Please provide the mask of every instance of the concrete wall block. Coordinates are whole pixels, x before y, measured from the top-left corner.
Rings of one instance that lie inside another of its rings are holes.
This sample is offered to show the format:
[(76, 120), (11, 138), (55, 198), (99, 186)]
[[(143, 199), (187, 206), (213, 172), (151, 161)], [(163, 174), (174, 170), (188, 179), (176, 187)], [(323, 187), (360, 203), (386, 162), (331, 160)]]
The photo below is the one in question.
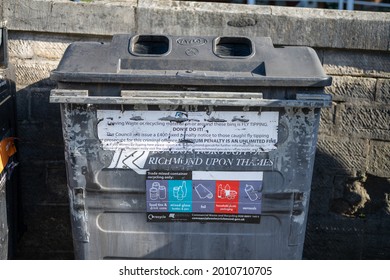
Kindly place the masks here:
[(317, 47), (336, 48), (371, 49), (388, 50), (389, 39), (384, 37), (390, 33), (389, 20), (384, 16), (380, 14), (374, 18), (368, 13), (346, 13), (345, 11), (321, 10), (263, 6), (248, 6), (211, 3), (204, 3), (181, 1), (165, 1), (145, 0), (139, 2), (137, 8), (138, 33), (164, 33), (176, 35), (217, 35), (266, 36), (271, 37), (275, 45), (301, 45)]
[(27, 137), (25, 141), (19, 140), (18, 146), (19, 156), (20, 154), (19, 161), (23, 164), (28, 164), (32, 161), (59, 161), (64, 159), (64, 149), (63, 145), (56, 145), (38, 142), (30, 142)]
[(46, 184), (46, 188), (48, 193), (48, 201), (55, 203), (61, 203), (68, 204), (68, 193), (66, 173), (65, 162), (63, 161), (58, 161), (54, 162), (46, 162), (46, 176), (45, 180)]
[(304, 256), (308, 258), (321, 259), (367, 259), (371, 260), (382, 259), (389, 259), (390, 255), (388, 248), (390, 248), (390, 242), (388, 236), (390, 232), (387, 220), (380, 216), (371, 216), (356, 218), (331, 215), (313, 215), (309, 217), (305, 243)]
[[(387, 34), (383, 36), (387, 36), (390, 32), (389, 18), (382, 14), (377, 17), (372, 14), (365, 12), (350, 12), (333, 10), (313, 9), (288, 8), (276, 6), (272, 8), (272, 24), (269, 29), (273, 30), (279, 24), (279, 34), (286, 33), (289, 44), (296, 44), (300, 45), (303, 43), (310, 46), (318, 46), (334, 48), (388, 50), (389, 46), (389, 39), (382, 38), (380, 34)], [(284, 32), (290, 30), (294, 32)], [(280, 44), (287, 44), (282, 42)]]
[(54, 161), (63, 160), (64, 156), (64, 151), (62, 135), (62, 127), (61, 123), (48, 121), (38, 122), (30, 122), (24, 121), (18, 123), (17, 129), (18, 131), (18, 148), (20, 156), (19, 159), (21, 163), (29, 164), (32, 161)]
[(364, 101), (371, 102), (375, 100), (376, 84), (376, 79), (368, 78), (361, 78), (346, 76), (333, 76), (333, 81), (331, 87), (326, 87), (325, 90), (328, 93), (332, 95), (334, 101), (339, 101), (360, 102)]
[(390, 110), (389, 106), (373, 105), (358, 106), (349, 104), (347, 104), (336, 114), (339, 114), (336, 124), (338, 133), (344, 135), (349, 135), (362, 138), (386, 140), (390, 140), (390, 121), (389, 123)]
[[(376, 97), (376, 101), (386, 104), (390, 104), (390, 79), (378, 79), (377, 86)], [(390, 69), (390, 64), (389, 67)]]
[(15, 0), (4, 2), (4, 16), (7, 20), (9, 28), (15, 30), (30, 30), (40, 32), (110, 35), (115, 33), (144, 32), (169, 33), (173, 35), (204, 35), (217, 34), (270, 36), (276, 44), (289, 45), (306, 45), (330, 48), (370, 49), (388, 51), (389, 45), (390, 19), (383, 13), (375, 13), (293, 8), (246, 5), (233, 5), (213, 3), (204, 3), (185, 1), (147, 0), (139, 1), (135, 0), (121, 1), (99, 1), (88, 3), (74, 3), (70, 1), (50, 1), (38, 0), (32, 1)]
[[(278, 18), (275, 20), (270, 20), (270, 28), (272, 31), (273, 44), (287, 44), (284, 42), (289, 42), (289, 44), (294, 45), (322, 46), (324, 41), (330, 42), (332, 39), (332, 32), (326, 32), (326, 27), (325, 20), (316, 18), (312, 19), (300, 17), (291, 16), (282, 14), (272, 15)], [(312, 34), (312, 36), (308, 36), (307, 34)], [(307, 23), (310, 21), (310, 24)], [(273, 10), (274, 13), (274, 7)]]
[(6, 22), (3, 20), (4, 18), (3, 2), (4, 1), (0, 1), (0, 20), (1, 18), (0, 23), (0, 28), (3, 28), (4, 27)]
[(51, 203), (49, 204), (68, 205), (68, 200), (64, 161), (31, 161), (27, 163), (20, 164), (20, 182), (22, 187), (23, 197), (26, 204), (39, 205)]
[(374, 216), (355, 218), (330, 215), (311, 215), (309, 218), (306, 234), (305, 247), (304, 251), (307, 258), (322, 259), (366, 259), (370, 260), (389, 259), (390, 255), (388, 248), (390, 248), (390, 240), (387, 238), (390, 232), (388, 220), (380, 216)]
[(40, 33), (27, 31), (12, 31), (9, 35), (9, 43), (11, 46), (9, 51), (13, 58), (25, 58), (22, 56), (18, 56), (16, 51), (20, 48), (20, 45), (27, 45), (31, 53), (32, 51), (32, 58), (46, 60), (60, 60), (69, 44), (73, 42), (87, 41), (88, 42), (92, 41), (97, 42), (111, 42), (111, 36), (94, 36), (90, 35), (66, 34)]
[(336, 170), (340, 173), (350, 174), (353, 175), (360, 171), (364, 172), (366, 168), (368, 144), (368, 140), (362, 140), (356, 139), (352, 140), (348, 138), (319, 137), (315, 162), (316, 168), (320, 168), (326, 171), (332, 169)]
[(18, 121), (22, 121), (29, 120), (30, 116), (31, 92), (28, 87), (23, 89), (17, 90), (16, 95), (16, 102), (17, 110), (16, 114), (17, 118)]
[[(335, 48), (342, 48), (357, 49), (388, 50), (389, 45), (389, 40), (383, 39), (380, 34), (390, 34), (390, 27), (388, 17), (386, 21), (380, 19), (377, 21), (375, 17), (371, 17), (368, 12), (361, 20), (359, 13), (354, 13), (349, 17), (344, 18), (344, 13), (340, 18), (336, 19), (337, 23), (334, 24), (335, 30), (334, 37), (335, 41), (332, 46)], [(385, 19), (385, 17), (381, 18)]]
[(69, 43), (62, 42), (36, 41), (27, 38), (24, 39), (9, 40), (9, 55), (11, 58), (28, 59), (39, 58), (43, 58), (51, 60), (58, 60), (62, 58), (63, 54)]
[[(316, 189), (318, 190), (313, 190), (311, 193), (310, 200), (310, 204), (309, 211), (311, 215), (316, 215), (325, 214), (329, 213), (329, 209), (332, 198), (332, 192), (328, 189)], [(315, 207), (311, 207), (311, 205), (315, 205)]]
[(306, 233), (306, 237), (304, 247), (304, 257), (311, 259), (361, 259), (362, 251), (362, 245), (364, 241), (364, 222), (357, 219), (350, 219), (342, 217), (336, 217), (329, 215), (314, 215), (309, 216)]
[(50, 258), (53, 259), (73, 259), (73, 253), (72, 235), (70, 226), (69, 207), (65, 206), (41, 205), (26, 205), (24, 211), (27, 230), (22, 239), (19, 247), (23, 249), (19, 254), (19, 259), (42, 259), (46, 260)]
[(34, 51), (32, 46), (31, 41), (21, 40), (9, 40), (8, 43), (9, 56), (10, 58), (31, 59), (34, 57)]
[(339, 75), (377, 77), (381, 77), (390, 78), (390, 57), (388, 52), (376, 51), (370, 51), (336, 50), (324, 50), (324, 60), (323, 62), (326, 73), (330, 75)]
[(48, 121), (44, 122), (22, 122), (18, 124), (18, 138), (21, 144), (28, 143), (35, 144), (35, 149), (41, 149), (41, 146), (46, 145), (63, 146), (62, 132), (62, 128), (61, 123), (55, 122)]
[(370, 141), (370, 147), (369, 162), (367, 172), (373, 175), (380, 177), (390, 178), (390, 142), (376, 141)]
[(61, 122), (60, 109), (59, 104), (49, 103), (50, 90), (53, 88), (31, 88), (31, 120), (36, 121), (41, 121), (45, 122), (49, 119), (52, 122)]
[[(218, 35), (233, 35), (250, 36), (256, 34), (259, 36), (269, 36), (268, 21), (272, 10), (268, 7), (263, 7), (260, 9), (254, 7), (240, 6), (235, 6), (219, 3), (205, 3), (181, 1), (148, 1), (140, 1), (137, 8), (137, 14), (138, 32), (146, 34), (150, 33), (159, 34), (168, 34), (181, 36)], [(231, 9), (235, 7), (239, 7), (242, 9)]]
[(335, 171), (327, 172), (324, 170), (323, 166), (319, 165), (319, 161), (317, 160), (313, 170), (313, 174), (311, 188), (310, 202), (309, 211), (309, 215), (322, 214), (328, 214), (329, 212), (330, 205), (334, 195), (333, 189), (333, 185), (335, 173)]
[(115, 33), (121, 33), (134, 32), (136, 24), (135, 21), (135, 7), (138, 0), (131, 0), (111, 3), (108, 1), (103, 2), (79, 3), (68, 1), (50, 1), (36, 0), (32, 1), (16, 0), (4, 2), (4, 15), (8, 22), (9, 29), (61, 33), (94, 34), (111, 35)]
[(70, 43), (56, 42), (35, 41), (32, 43), (32, 47), (34, 52), (37, 57), (53, 60), (60, 60), (69, 44)]
[(375, 233), (365, 235), (365, 241), (363, 245), (363, 252), (362, 259), (371, 260), (388, 260), (389, 258), (390, 242), (388, 237), (390, 233), (390, 231), (385, 232), (384, 230), (379, 231), (381, 232), (376, 231)]
[(324, 135), (333, 135), (334, 131), (334, 119), (335, 107), (337, 106), (336, 103), (333, 103), (332, 107), (328, 108), (322, 108), (321, 111), (321, 117), (319, 125), (319, 134)]
[(389, 259), (390, 255), (388, 248), (390, 248), (390, 242), (388, 236), (390, 232), (387, 220), (380, 216), (370, 216), (366, 218), (355, 218), (330, 215), (311, 215), (309, 217), (305, 243), (304, 256), (309, 259), (366, 259), (370, 260)]
[(338, 37), (337, 22), (341, 25), (345, 25), (345, 22), (341, 19), (337, 13), (333, 13), (325, 10), (323, 11), (313, 10), (303, 11), (299, 8), (291, 8), (291, 10), (287, 10), (283, 7), (272, 7), (272, 14), (269, 20), (269, 28), (274, 44), (287, 45), (302, 45), (314, 47), (337, 47), (342, 44), (345, 38), (341, 37)]
[(14, 66), (10, 61), (7, 68), (0, 68), (0, 78), (3, 79), (9, 79), (11, 80), (16, 81), (15, 72), (15, 68)]
[(50, 72), (51, 71), (57, 68), (58, 62), (56, 61), (50, 61), (28, 60), (21, 60), (23, 61), (17, 60), (19, 61), (15, 61), (16, 73), (16, 81), (19, 86), (25, 85), (26, 86), (39, 82), (44, 83), (52, 84), (53, 82), (49, 80)]

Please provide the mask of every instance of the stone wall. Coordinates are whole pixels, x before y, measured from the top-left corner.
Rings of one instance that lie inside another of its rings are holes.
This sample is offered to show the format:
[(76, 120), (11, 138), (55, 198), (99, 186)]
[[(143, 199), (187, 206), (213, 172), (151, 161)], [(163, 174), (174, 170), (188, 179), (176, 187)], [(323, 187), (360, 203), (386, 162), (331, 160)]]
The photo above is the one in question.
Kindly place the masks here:
[(62, 133), (59, 106), (48, 102), (50, 90), (56, 86), (49, 78), (49, 72), (56, 67), (66, 47), (73, 41), (110, 41), (111, 34), (136, 32), (147, 34), (269, 36), (276, 45), (306, 45), (316, 48), (327, 74), (333, 76), (333, 85), (326, 90), (333, 96), (333, 107), (322, 111), (322, 115), (312, 188), (312, 193), (304, 257), (310, 259), (384, 259), (390, 257), (390, 241), (386, 237), (390, 232), (390, 20), (386, 13), (378, 13), (235, 5), (212, 3), (143, 0), (113, 1), (94, 1), (90, 3), (76, 3), (64, 0), (3, 0), (1, 14), (9, 31), (9, 56), (16, 72), (20, 169), (26, 230), (19, 248), (19, 258), (32, 259), (60, 259), (73, 257), (65, 178)]
[(319, 139), (313, 176), (311, 205), (305, 247), (306, 258), (359, 259), (389, 259), (387, 251), (390, 244), (384, 238), (390, 231), (390, 201), (388, 196), (390, 189), (389, 149), (390, 145), (390, 108), (388, 100), (390, 93), (389, 89), (390, 59), (389, 52), (366, 50), (324, 50), (323, 66), (328, 74), (333, 76), (333, 85), (326, 90), (333, 95), (333, 108), (322, 110)]

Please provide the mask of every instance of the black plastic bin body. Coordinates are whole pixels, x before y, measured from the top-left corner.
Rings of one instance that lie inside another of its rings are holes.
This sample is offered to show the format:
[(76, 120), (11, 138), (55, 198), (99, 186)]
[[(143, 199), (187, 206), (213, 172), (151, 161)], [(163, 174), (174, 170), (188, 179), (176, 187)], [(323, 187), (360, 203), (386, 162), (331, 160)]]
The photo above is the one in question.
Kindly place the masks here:
[(16, 166), (16, 149), (14, 143), (16, 130), (15, 111), (15, 87), (13, 81), (0, 79), (0, 259), (5, 259), (12, 258), (15, 252), (16, 247), (17, 223), (18, 207), (17, 200), (17, 179), (14, 173), (14, 169)]
[(324, 93), (324, 87), (330, 85), (331, 79), (325, 74), (314, 50), (304, 47), (274, 47), (269, 38), (134, 35), (115, 35), (110, 44), (96, 43), (74, 43), (66, 51), (58, 67), (50, 76), (58, 82), (58, 89), (51, 91), (51, 102), (61, 103), (62, 118), (73, 234), (76, 258), (83, 259), (139, 258), (192, 259), (298, 259), (302, 257), (312, 173), (321, 107), (331, 107), (331, 97)]

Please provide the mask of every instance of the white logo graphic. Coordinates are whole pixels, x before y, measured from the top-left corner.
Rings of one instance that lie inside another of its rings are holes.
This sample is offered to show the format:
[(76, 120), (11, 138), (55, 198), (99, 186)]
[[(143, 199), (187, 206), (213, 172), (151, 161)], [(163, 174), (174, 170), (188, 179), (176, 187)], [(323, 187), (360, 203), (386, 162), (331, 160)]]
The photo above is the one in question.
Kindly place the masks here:
[(137, 173), (141, 175), (145, 175), (147, 170), (148, 169), (143, 169), (145, 165), (149, 152), (147, 151), (143, 151), (129, 150), (119, 149), (121, 150), (116, 150), (110, 165), (108, 168), (131, 169), (135, 171)]

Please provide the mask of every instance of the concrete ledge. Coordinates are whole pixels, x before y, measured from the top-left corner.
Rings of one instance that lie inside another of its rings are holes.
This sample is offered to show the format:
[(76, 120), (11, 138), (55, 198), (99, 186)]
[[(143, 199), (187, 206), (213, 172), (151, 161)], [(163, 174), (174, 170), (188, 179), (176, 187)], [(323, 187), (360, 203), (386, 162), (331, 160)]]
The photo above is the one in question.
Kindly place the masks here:
[(390, 18), (387, 13), (342, 11), (332, 10), (294, 8), (213, 3), (189, 2), (161, 0), (143, 0), (111, 1), (107, 0), (88, 3), (76, 3), (65, 0), (46, 1), (42, 0), (3, 0), (4, 17), (10, 30), (99, 35), (111, 35), (117, 33), (154, 33), (178, 35), (207, 35), (216, 34), (250, 36), (270, 36), (275, 44), (288, 45), (306, 45), (315, 47), (378, 50), (390, 51)]
[(325, 70), (328, 75), (345, 75), (359, 77), (363, 76), (377, 78), (390, 78), (390, 57), (388, 52), (374, 52), (366, 51), (366, 52), (351, 50), (325, 50), (323, 53), (323, 65)]
[(106, 1), (86, 3), (79, 3), (63, 0), (46, 1), (42, 0), (3, 0), (4, 13), (4, 17), (7, 21), (7, 25), (10, 30), (16, 30), (57, 33), (110, 35), (116, 33), (128, 33), (136, 31), (135, 14), (136, 0), (116, 2)]

